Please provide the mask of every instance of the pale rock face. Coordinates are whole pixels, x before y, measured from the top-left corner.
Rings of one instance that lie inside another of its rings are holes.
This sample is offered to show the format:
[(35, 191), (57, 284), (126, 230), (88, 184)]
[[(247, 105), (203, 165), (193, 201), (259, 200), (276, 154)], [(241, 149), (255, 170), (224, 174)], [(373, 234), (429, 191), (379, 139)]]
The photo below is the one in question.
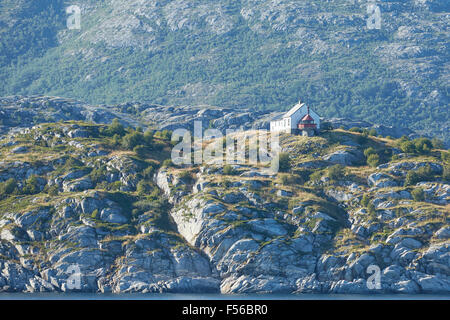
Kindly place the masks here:
[(323, 160), (328, 161), (334, 164), (349, 165), (354, 165), (359, 163), (363, 161), (364, 157), (362, 153), (358, 150), (352, 149), (348, 149), (350, 150), (339, 150), (331, 154), (327, 155), (323, 157)]

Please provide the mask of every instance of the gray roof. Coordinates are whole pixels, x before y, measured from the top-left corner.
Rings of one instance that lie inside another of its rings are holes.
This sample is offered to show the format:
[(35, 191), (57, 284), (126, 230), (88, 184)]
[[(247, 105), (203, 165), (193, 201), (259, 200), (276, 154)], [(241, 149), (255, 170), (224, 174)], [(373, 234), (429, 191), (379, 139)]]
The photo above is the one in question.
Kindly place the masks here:
[(301, 108), (306, 104), (304, 103), (299, 102), (299, 103), (289, 110), (283, 117), (284, 118), (290, 117)]

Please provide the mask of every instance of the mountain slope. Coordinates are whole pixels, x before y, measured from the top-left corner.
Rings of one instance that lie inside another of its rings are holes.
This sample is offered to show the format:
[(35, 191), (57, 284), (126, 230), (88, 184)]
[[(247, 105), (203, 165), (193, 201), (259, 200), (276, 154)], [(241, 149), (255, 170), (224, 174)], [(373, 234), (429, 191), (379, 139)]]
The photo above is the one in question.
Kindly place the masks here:
[[(21, 6), (19, 12), (9, 10), (12, 1), (1, 1), (0, 26), (4, 34), (13, 36), (1, 38), (0, 95), (27, 94), (47, 94), (71, 97), (93, 103), (119, 103), (132, 100), (168, 105), (212, 105), (222, 107), (285, 110), (302, 98), (325, 117), (347, 117), (390, 125), (403, 125), (422, 133), (438, 135), (448, 142), (449, 122), (448, 110), (449, 58), (448, 48), (449, 4), (443, 0), (384, 1), (379, 3), (383, 28), (370, 30), (366, 28), (367, 3), (363, 1), (293, 1), (247, 0), (235, 1), (185, 0), (148, 2), (108, 0), (103, 2), (83, 0), (78, 2), (82, 10), (81, 30), (66, 30), (64, 8), (73, 3), (42, 1), (36, 6)], [(33, 37), (17, 37), (14, 32), (19, 28), (13, 21), (25, 26), (29, 18), (46, 30), (24, 28), (22, 33)], [(15, 47), (23, 48), (17, 53)]]

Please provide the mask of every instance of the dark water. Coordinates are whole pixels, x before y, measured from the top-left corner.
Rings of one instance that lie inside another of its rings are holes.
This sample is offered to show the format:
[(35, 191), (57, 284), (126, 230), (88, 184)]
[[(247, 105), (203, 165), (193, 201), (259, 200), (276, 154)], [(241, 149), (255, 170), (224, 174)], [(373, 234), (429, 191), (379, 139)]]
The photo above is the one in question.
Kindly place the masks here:
[(409, 295), (403, 295), (399, 294), (395, 295), (379, 294), (367, 295), (337, 294), (333, 295), (307, 294), (285, 295), (267, 294), (234, 295), (212, 294), (108, 294), (74, 293), (67, 294), (61, 293), (34, 293), (30, 294), (20, 293), (0, 293), (0, 300), (450, 300), (450, 295), (427, 295), (423, 294)]

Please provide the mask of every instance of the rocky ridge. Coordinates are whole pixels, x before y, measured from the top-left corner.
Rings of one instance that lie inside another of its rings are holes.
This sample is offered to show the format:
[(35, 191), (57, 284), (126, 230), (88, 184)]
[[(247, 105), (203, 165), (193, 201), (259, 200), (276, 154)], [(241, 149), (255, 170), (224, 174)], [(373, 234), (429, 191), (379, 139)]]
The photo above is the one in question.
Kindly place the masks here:
[[(290, 154), (290, 172), (269, 176), (261, 173), (260, 168), (246, 164), (234, 165), (231, 172), (225, 173), (222, 166), (177, 167), (162, 165), (162, 160), (169, 157), (170, 142), (156, 131), (145, 156), (115, 143), (103, 125), (78, 121), (62, 121), (12, 131), (1, 139), (0, 181), (17, 180), (16, 192), (3, 196), (0, 205), (0, 290), (9, 292), (78, 291), (88, 292), (295, 293), (448, 293), (450, 289), (449, 216), (450, 187), (443, 175), (446, 164), (435, 151), (425, 156), (400, 154), (375, 167), (365, 166), (362, 151), (370, 145), (381, 152), (395, 150), (395, 140), (372, 137), (361, 143), (360, 134), (341, 129), (324, 132), (321, 136), (311, 138), (288, 136), (281, 136), (282, 150)], [(406, 174), (424, 167), (431, 171), (428, 179), (405, 185)], [(369, 266), (380, 268), (382, 289), (368, 289)], [(69, 285), (75, 265), (81, 273), (81, 287), (74, 289)], [(335, 163), (345, 164), (345, 172), (337, 178), (329, 174)], [(424, 199), (416, 200), (412, 194), (418, 187), (424, 191)], [(121, 115), (113, 109), (110, 116)]]

